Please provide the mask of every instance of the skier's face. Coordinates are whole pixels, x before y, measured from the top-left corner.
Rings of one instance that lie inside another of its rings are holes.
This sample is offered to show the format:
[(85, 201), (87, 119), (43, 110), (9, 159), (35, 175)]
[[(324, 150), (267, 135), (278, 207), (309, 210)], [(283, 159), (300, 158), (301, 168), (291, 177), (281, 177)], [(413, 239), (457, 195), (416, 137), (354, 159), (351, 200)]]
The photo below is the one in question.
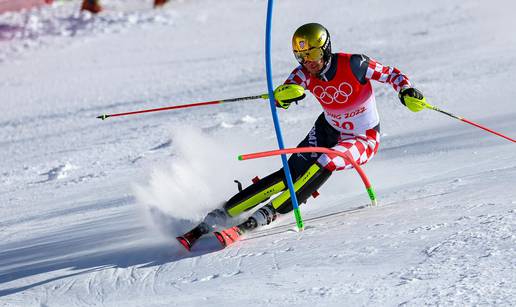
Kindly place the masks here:
[(310, 74), (315, 75), (316, 75), (320, 72), (324, 65), (324, 60), (321, 58), (320, 60), (314, 61), (305, 61), (303, 64), (304, 67), (308, 70)]

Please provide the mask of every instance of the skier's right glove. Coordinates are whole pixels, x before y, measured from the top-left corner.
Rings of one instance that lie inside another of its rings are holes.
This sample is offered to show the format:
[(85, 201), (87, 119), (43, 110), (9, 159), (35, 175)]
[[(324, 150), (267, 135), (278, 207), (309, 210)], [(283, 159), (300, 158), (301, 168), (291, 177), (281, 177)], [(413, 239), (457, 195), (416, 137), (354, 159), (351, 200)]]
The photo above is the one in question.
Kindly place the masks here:
[(276, 101), (276, 106), (284, 109), (288, 109), (288, 108), (292, 102), (296, 102), (301, 100), (305, 98), (306, 94), (304, 92), (305, 89), (301, 86), (296, 84), (284, 84), (277, 87), (274, 92), (274, 96)]
[(402, 104), (404, 105), (410, 110), (414, 112), (418, 112), (424, 109), (425, 109), (426, 103), (426, 99), (420, 91), (414, 88), (407, 88), (399, 92), (399, 98)]

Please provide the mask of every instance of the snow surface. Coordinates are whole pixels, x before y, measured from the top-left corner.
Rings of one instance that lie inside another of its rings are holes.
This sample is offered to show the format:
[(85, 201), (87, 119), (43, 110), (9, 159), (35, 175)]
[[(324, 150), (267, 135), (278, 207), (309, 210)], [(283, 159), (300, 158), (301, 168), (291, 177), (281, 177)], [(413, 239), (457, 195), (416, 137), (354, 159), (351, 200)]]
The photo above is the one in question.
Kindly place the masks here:
[[(321, 196), (301, 208), (308, 229), (300, 233), (293, 231), (292, 217), (286, 216), (272, 228), (259, 231), (222, 252), (212, 237), (203, 238), (190, 254), (182, 250), (172, 238), (236, 192), (235, 178), (247, 184), (254, 175), (263, 176), (281, 167), (278, 157), (246, 162), (236, 161), (236, 155), (277, 147), (267, 102), (247, 102), (105, 120), (95, 119), (97, 115), (192, 102), (259, 94), (266, 91), (264, 64), (264, 26), (267, 1), (211, 0), (172, 2), (162, 10), (153, 10), (151, 1), (105, 0), (106, 11), (98, 16), (77, 13), (79, 1), (0, 15), (0, 306), (393, 306), (398, 305), (516, 306), (516, 152), (514, 144), (430, 110), (415, 114), (402, 107), (391, 87), (375, 84), (382, 123), (382, 141), (379, 154), (364, 168), (378, 192), (380, 206), (372, 209), (356, 172), (337, 172), (321, 190)], [(433, 104), (516, 138), (516, 117), (514, 72), (516, 68), (515, 4), (510, 1), (471, 1), (277, 0), (273, 25), (273, 70), (276, 85), (284, 80), (296, 64), (290, 50), (290, 36), (300, 24), (317, 20), (331, 30), (334, 50), (363, 53), (405, 71)], [(308, 131), (322, 110), (311, 96), (297, 106), (279, 112), (287, 146), (294, 147)]]

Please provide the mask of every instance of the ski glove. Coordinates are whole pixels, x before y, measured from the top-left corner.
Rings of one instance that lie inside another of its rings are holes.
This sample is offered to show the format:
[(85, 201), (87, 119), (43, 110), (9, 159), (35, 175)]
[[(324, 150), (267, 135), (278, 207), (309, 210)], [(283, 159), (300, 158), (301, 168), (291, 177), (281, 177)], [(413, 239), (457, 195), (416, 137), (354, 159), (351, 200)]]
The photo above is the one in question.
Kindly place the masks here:
[(277, 87), (274, 92), (274, 96), (276, 101), (276, 106), (284, 109), (288, 109), (288, 108), (292, 102), (296, 102), (305, 98), (306, 94), (304, 93), (304, 89), (302, 86), (295, 84), (284, 84)]
[(407, 88), (399, 92), (399, 98), (402, 104), (404, 105), (410, 110), (414, 112), (418, 112), (424, 109), (425, 109), (426, 103), (426, 99), (420, 91), (414, 88)]

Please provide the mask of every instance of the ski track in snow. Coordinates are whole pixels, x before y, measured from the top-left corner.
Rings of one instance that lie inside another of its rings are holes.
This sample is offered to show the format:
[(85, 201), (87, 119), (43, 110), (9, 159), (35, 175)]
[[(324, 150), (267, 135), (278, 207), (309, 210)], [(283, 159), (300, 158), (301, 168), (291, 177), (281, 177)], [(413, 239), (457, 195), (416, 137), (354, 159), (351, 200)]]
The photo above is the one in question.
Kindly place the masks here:
[[(203, 148), (202, 137), (214, 144), (232, 144), (242, 153), (274, 148), (276, 144), (268, 110), (258, 101), (98, 121), (98, 114), (257, 94), (265, 91), (263, 56), (264, 1), (206, 0), (171, 2), (164, 10), (152, 11), (150, 1), (106, 0), (107, 11), (96, 17), (77, 13), (78, 3), (59, 2), (56, 6), (0, 15), (0, 98), (3, 114), (0, 127), (0, 306), (271, 306), (516, 306), (516, 233), (516, 156), (513, 144), (452, 119), (429, 111), (413, 114), (401, 107), (390, 87), (374, 84), (382, 123), (382, 138), (379, 155), (364, 167), (379, 195), (380, 207), (366, 207), (367, 195), (354, 171), (336, 173), (321, 190), (321, 196), (301, 207), (307, 228), (298, 234), (290, 216), (283, 216), (277, 224), (252, 233), (222, 251), (213, 235), (202, 238), (189, 254), (169, 235), (161, 234), (144, 219), (145, 210), (134, 194), (134, 185), (146, 185), (154, 169), (164, 169), (184, 150), (171, 130), (195, 125), (203, 134), (197, 147)], [(331, 30), (335, 50), (365, 53), (406, 72), (433, 104), (507, 134), (516, 137), (513, 77), (516, 49), (510, 2), (489, 3), (436, 0), (431, 3), (408, 4), (402, 1), (351, 1), (347, 4), (332, 0), (320, 6), (303, 0), (277, 2), (273, 39), (274, 83), (282, 82), (295, 66), (288, 41), (295, 28), (306, 21), (321, 21)], [(294, 146), (306, 134), (321, 111), (311, 96), (280, 114), (287, 146)], [(228, 174), (245, 182), (256, 175), (263, 176), (279, 167), (277, 159), (224, 164)], [(200, 169), (221, 160), (197, 161)], [(201, 179), (220, 185), (215, 176)], [(235, 192), (235, 185), (229, 180), (227, 191)], [(221, 200), (231, 196), (224, 190)]]

